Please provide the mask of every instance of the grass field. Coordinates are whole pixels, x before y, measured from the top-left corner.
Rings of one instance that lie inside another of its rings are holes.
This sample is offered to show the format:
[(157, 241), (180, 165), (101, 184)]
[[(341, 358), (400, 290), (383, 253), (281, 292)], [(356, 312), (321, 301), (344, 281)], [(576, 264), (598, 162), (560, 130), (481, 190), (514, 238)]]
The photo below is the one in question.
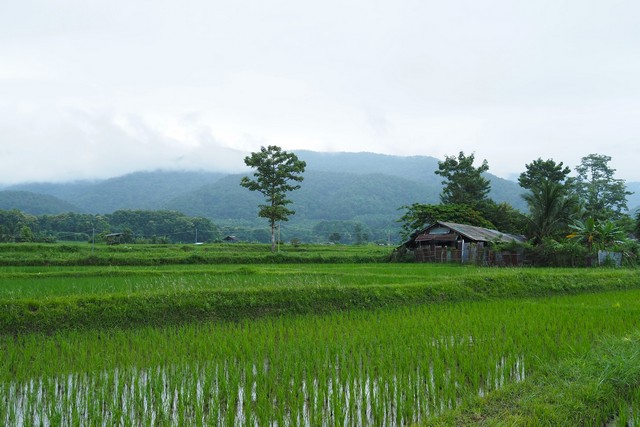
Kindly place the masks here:
[[(422, 264), (348, 263), (349, 257), (368, 257), (367, 250), (348, 248), (340, 263), (257, 263), (185, 264), (12, 266), (0, 267), (0, 423), (11, 425), (406, 425), (622, 425), (637, 421), (640, 403), (640, 277), (636, 269), (506, 269)], [(252, 261), (264, 248), (260, 247), (243, 256)]]
[(375, 245), (358, 246), (348, 245), (297, 245), (285, 244), (279, 245), (276, 253), (271, 252), (270, 245), (237, 243), (225, 244), (182, 245), (158, 244), (113, 245), (80, 243), (52, 244), (0, 244), (0, 266), (73, 266), (84, 265), (111, 266), (115, 265), (136, 266), (178, 265), (183, 264), (235, 264), (258, 263), (365, 263), (386, 261), (394, 248)]

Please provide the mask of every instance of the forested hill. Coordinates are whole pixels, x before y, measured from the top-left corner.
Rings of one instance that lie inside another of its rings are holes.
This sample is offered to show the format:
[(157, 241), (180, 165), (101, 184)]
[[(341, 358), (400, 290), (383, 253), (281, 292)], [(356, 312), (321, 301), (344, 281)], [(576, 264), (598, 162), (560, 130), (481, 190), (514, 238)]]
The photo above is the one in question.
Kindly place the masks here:
[[(357, 220), (365, 223), (371, 227), (384, 227), (395, 226), (394, 222), (400, 216), (399, 207), (417, 202), (428, 203), (438, 203), (439, 188), (393, 176), (380, 174), (352, 174), (309, 170), (304, 174), (305, 178), (300, 189), (290, 194), (296, 214), (290, 220), (292, 224), (303, 222), (315, 222), (325, 220)], [(201, 216), (214, 219), (232, 219), (246, 224), (255, 223), (257, 212), (257, 205), (263, 202), (260, 194), (249, 191), (239, 185), (242, 174), (228, 176), (214, 183), (176, 197), (167, 203), (166, 208), (183, 212), (193, 216)]]
[[(309, 201), (309, 206), (297, 206), (296, 210), (301, 213), (306, 212), (315, 217), (322, 216), (322, 212), (332, 212), (343, 211), (342, 216), (352, 213), (367, 215), (366, 211), (371, 206), (377, 206), (377, 200), (385, 200), (385, 210), (399, 208), (393, 205), (399, 200), (403, 204), (417, 202), (438, 202), (442, 179), (433, 172), (437, 169), (438, 160), (432, 157), (422, 156), (405, 157), (368, 153), (323, 153), (307, 151), (296, 151), (299, 158), (306, 161), (305, 186), (309, 192), (303, 189), (293, 195), (295, 203)], [(210, 212), (233, 212), (233, 216), (223, 218), (245, 217), (250, 207), (255, 207), (257, 197), (239, 186), (239, 178), (215, 172), (196, 172), (156, 171), (135, 173), (100, 181), (85, 181), (59, 184), (47, 183), (13, 185), (6, 190), (25, 191), (53, 196), (77, 206), (80, 211), (94, 213), (107, 213), (122, 209), (155, 209), (178, 208), (191, 211)], [(525, 208), (520, 196), (521, 190), (517, 183), (488, 175), (492, 182), (492, 198), (499, 202), (505, 201), (520, 209)], [(204, 199), (224, 200), (225, 207), (205, 207)], [(341, 193), (333, 195), (331, 199), (323, 198), (322, 194), (331, 194), (338, 183)], [(312, 175), (320, 171), (325, 175)], [(364, 179), (364, 175), (376, 177)], [(312, 210), (318, 210), (318, 214), (312, 214)], [(251, 213), (255, 219), (255, 208)], [(215, 191), (207, 196), (207, 191)]]
[(47, 194), (40, 194), (27, 191), (0, 191), (0, 210), (17, 210), (35, 215), (46, 214), (54, 214), (70, 212), (81, 212), (82, 209), (69, 202)]
[[(92, 213), (109, 213), (122, 209), (132, 209), (153, 210), (164, 209), (166, 202), (180, 194), (191, 191), (222, 178), (226, 174), (213, 172), (192, 172), (155, 171), (151, 172), (138, 172), (122, 176), (99, 181), (85, 181), (66, 183), (37, 183), (14, 185), (7, 190), (16, 190), (53, 196), (77, 206), (73, 211)], [(26, 208), (24, 212), (35, 213), (30, 209)], [(3, 197), (3, 192), (0, 192), (0, 201)], [(53, 211), (43, 213), (58, 213)]]
[[(325, 153), (306, 151), (297, 151), (297, 155), (306, 161), (308, 170), (314, 170), (358, 174), (383, 174), (397, 177), (423, 185), (429, 188), (429, 194), (428, 199), (439, 199), (442, 178), (434, 173), (438, 168), (438, 159), (427, 156), (413, 156), (407, 157), (386, 155), (371, 153)], [(526, 205), (521, 196), (523, 191), (516, 182), (503, 179), (488, 173), (486, 174), (492, 185), (490, 197), (497, 202), (506, 202), (522, 211), (526, 210)]]
[[(137, 210), (151, 210), (170, 209), (208, 218), (219, 224), (242, 224), (248, 226), (256, 226), (265, 222), (257, 217), (257, 206), (261, 201), (261, 196), (239, 186), (241, 176), (250, 174), (248, 169), (245, 174), (230, 175), (215, 172), (193, 171), (184, 172), (170, 171), (140, 172), (100, 181), (85, 181), (61, 184), (44, 183), (14, 185), (0, 192), (0, 209), (18, 209), (31, 214), (54, 213), (69, 211), (104, 214), (124, 209)], [(298, 157), (308, 163), (301, 189), (291, 194), (296, 213), (289, 224), (302, 224), (309, 226), (320, 221), (360, 221), (372, 228), (387, 227), (400, 217), (399, 207), (414, 203), (438, 203), (442, 178), (434, 173), (438, 164), (437, 158), (422, 156), (404, 157), (367, 153), (322, 153), (297, 150)], [(488, 174), (492, 187), (491, 198), (498, 202), (504, 201), (521, 210), (527, 209), (521, 197), (522, 190), (516, 182), (505, 180)], [(640, 183), (629, 183), (629, 189), (636, 192), (629, 200), (629, 208), (640, 206)]]

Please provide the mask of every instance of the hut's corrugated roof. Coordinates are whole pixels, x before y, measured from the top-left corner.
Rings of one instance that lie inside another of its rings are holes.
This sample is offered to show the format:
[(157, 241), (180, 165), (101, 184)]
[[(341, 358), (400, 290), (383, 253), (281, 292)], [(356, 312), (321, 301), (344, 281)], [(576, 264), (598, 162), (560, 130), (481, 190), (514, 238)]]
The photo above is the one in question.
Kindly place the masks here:
[(439, 221), (424, 230), (426, 231), (437, 225), (445, 226), (455, 231), (470, 240), (489, 242), (493, 241), (507, 243), (514, 242), (521, 242), (525, 240), (523, 238), (498, 231), (481, 227), (455, 223)]

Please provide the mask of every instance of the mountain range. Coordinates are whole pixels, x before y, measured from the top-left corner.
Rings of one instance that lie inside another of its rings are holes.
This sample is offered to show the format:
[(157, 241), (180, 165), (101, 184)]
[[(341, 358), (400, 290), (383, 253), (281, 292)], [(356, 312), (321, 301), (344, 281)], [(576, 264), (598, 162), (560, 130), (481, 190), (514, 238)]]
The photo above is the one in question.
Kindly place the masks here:
[[(0, 190), (0, 209), (16, 209), (33, 214), (53, 214), (65, 212), (77, 212), (103, 214), (123, 209), (138, 210), (176, 210), (189, 215), (209, 218), (218, 225), (254, 227), (264, 227), (265, 221), (257, 216), (257, 205), (263, 202), (261, 195), (239, 186), (242, 176), (250, 175), (251, 171), (241, 174), (227, 174), (214, 171), (154, 171), (138, 172), (105, 180), (62, 183), (28, 183), (9, 186)], [(415, 203), (438, 203), (442, 178), (434, 173), (438, 166), (438, 159), (426, 156), (403, 157), (370, 153), (324, 153), (308, 151), (295, 151), (299, 158), (307, 163), (301, 188), (290, 195), (296, 214), (290, 218), (289, 225), (309, 228), (322, 221), (359, 221), (372, 229), (396, 229), (401, 207)], [(523, 212), (527, 208), (521, 197), (523, 191), (516, 182), (486, 174), (491, 183), (490, 197), (497, 202), (506, 202)], [(630, 207), (640, 206), (640, 183), (627, 183), (627, 188), (635, 193), (628, 199)]]

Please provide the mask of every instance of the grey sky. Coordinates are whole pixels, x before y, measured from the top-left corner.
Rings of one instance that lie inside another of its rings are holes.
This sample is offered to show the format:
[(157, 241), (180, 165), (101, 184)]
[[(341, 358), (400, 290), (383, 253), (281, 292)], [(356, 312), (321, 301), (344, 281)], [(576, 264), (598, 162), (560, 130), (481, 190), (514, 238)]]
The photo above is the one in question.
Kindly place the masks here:
[(231, 1), (167, 1), (6, 0), (0, 3), (0, 185), (23, 181), (110, 177), (137, 170), (164, 168), (213, 168), (234, 171), (242, 168), (242, 156), (266, 144), (277, 144), (288, 150), (365, 151), (402, 155), (430, 155), (438, 158), (464, 151), (488, 160), (491, 173), (511, 178), (535, 158), (552, 158), (573, 167), (590, 153), (609, 154), (618, 177), (640, 182), (640, 25), (639, 1), (543, 0), (532, 2), (505, 0), (469, 1)]

